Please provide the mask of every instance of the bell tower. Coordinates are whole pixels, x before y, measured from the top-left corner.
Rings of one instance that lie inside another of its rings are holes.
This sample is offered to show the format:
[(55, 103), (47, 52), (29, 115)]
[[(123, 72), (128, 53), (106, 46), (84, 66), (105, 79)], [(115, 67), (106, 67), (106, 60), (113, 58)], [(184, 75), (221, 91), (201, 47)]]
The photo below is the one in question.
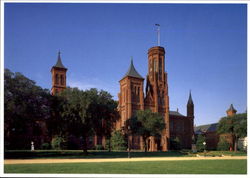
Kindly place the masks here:
[(120, 118), (119, 122), (117, 122), (116, 128), (119, 129), (123, 127), (126, 120), (130, 118), (131, 116), (135, 115), (137, 110), (144, 110), (144, 104), (143, 85), (144, 79), (136, 70), (133, 64), (133, 60), (131, 58), (131, 63), (127, 72), (119, 82), (120, 84), (120, 92), (118, 93), (119, 103), (118, 107), (120, 114)]
[(190, 123), (186, 125), (189, 127), (189, 132), (187, 133), (186, 142), (189, 144), (187, 145), (191, 145), (192, 143), (192, 137), (194, 137), (194, 104), (192, 98), (191, 91), (190, 89), (189, 98), (187, 104), (187, 120), (188, 118), (187, 122)]
[(52, 83), (51, 94), (54, 95), (60, 92), (66, 88), (66, 77), (67, 67), (66, 69), (62, 63), (61, 58), (61, 54), (59, 50), (58, 55), (57, 63), (51, 68), (52, 79)]
[[(168, 93), (167, 74), (165, 71), (165, 49), (160, 46), (156, 46), (151, 48), (148, 50), (148, 71), (146, 89), (145, 107), (146, 109), (150, 109), (151, 111), (160, 113), (163, 117), (166, 125), (164, 130), (162, 134), (161, 143), (160, 143), (162, 152), (163, 151), (167, 151), (169, 146), (169, 139), (170, 135), (169, 128), (169, 98)], [(156, 150), (151, 150), (154, 151)]]
[(191, 94), (191, 92), (190, 90), (189, 97), (187, 104), (187, 117), (194, 119), (194, 106)]
[(235, 115), (237, 111), (233, 106), (233, 105), (232, 103), (227, 111), (226, 110), (227, 116), (231, 116)]

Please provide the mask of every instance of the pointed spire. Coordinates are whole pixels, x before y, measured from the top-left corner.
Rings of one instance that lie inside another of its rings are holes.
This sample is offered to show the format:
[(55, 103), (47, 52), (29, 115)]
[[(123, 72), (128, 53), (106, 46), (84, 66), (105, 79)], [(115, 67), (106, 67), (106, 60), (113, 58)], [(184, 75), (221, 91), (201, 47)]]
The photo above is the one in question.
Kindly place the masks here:
[(61, 53), (59, 49), (58, 56), (58, 57), (56, 65), (54, 67), (62, 68), (66, 69), (62, 63), (61, 58)]
[(136, 70), (133, 64), (133, 57), (131, 57), (131, 62), (128, 70), (124, 76), (123, 78), (127, 77), (128, 76), (138, 78), (143, 79), (143, 78)]
[(233, 105), (232, 103), (227, 111), (231, 111), (236, 112), (238, 111), (233, 107)]
[(189, 105), (193, 105), (193, 102), (191, 94), (191, 90), (190, 90), (188, 102), (187, 104)]

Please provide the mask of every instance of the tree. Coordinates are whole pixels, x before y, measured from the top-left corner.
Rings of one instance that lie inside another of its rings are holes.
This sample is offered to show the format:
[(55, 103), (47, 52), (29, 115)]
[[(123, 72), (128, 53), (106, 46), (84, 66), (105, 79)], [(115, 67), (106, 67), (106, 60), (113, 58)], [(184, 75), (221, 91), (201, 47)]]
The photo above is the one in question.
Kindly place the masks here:
[(199, 134), (197, 138), (196, 145), (197, 151), (201, 151), (205, 150), (205, 145), (203, 144), (205, 141), (205, 136), (204, 136), (200, 134), (200, 136)]
[[(89, 113), (89, 117), (91, 117), (93, 121), (93, 125), (94, 133), (97, 135), (105, 136), (106, 140), (110, 140), (112, 130), (113, 130), (114, 125), (115, 121), (119, 118), (118, 115), (117, 106), (117, 102), (113, 100), (111, 95), (107, 92), (103, 90), (99, 91), (96, 89), (91, 89), (86, 91), (88, 96), (90, 97), (91, 102), (88, 108), (87, 112)], [(108, 150), (110, 151), (111, 150), (111, 146), (110, 144), (106, 146), (108, 146)], [(110, 141), (107, 142), (110, 143)]]
[(140, 110), (139, 112), (138, 110), (135, 117), (131, 117), (126, 123), (130, 125), (131, 131), (132, 133), (140, 135), (143, 139), (145, 153), (147, 150), (147, 141), (150, 136), (159, 136), (162, 132), (162, 131), (165, 127), (165, 123), (162, 116), (158, 113), (154, 113), (150, 110), (144, 110), (146, 111)]
[(96, 89), (92, 89), (84, 91), (80, 90), (77, 88), (68, 88), (59, 94), (63, 99), (62, 105), (61, 116), (66, 123), (67, 128), (65, 129), (68, 131), (66, 132), (82, 138), (83, 144), (83, 149), (84, 153), (87, 153), (87, 137), (93, 136), (94, 134), (99, 135), (104, 135), (109, 136), (113, 125), (113, 123), (116, 118), (117, 112), (116, 110), (117, 106), (115, 101), (113, 100), (111, 95), (107, 92), (102, 90), (100, 92)]
[[(35, 141), (36, 137), (42, 135), (42, 129), (39, 124), (40, 122), (44, 122), (50, 118), (49, 109), (49, 101), (50, 95), (48, 90), (37, 86), (35, 82), (29, 79), (20, 73), (19, 72), (13, 73), (9, 69), (5, 69), (4, 74), (4, 116), (5, 148), (12, 149), (25, 149), (30, 148), (31, 141)], [(35, 142), (36, 147), (40, 139)]]
[(122, 131), (113, 131), (112, 133), (111, 140), (110, 138), (112, 150), (126, 150), (126, 144), (127, 144), (123, 135), (121, 132)]
[(87, 137), (92, 135), (93, 133), (93, 123), (87, 111), (91, 102), (90, 98), (87, 94), (87, 93), (82, 91), (77, 88), (68, 88), (59, 94), (64, 99), (62, 105), (62, 109), (60, 113), (62, 119), (65, 124), (67, 132), (64, 134), (72, 134), (77, 137), (82, 137), (83, 145), (83, 150), (86, 155), (87, 153), (87, 143), (86, 141)]
[(237, 151), (237, 143), (239, 138), (246, 137), (247, 135), (247, 113), (242, 113), (240, 114), (236, 114), (232, 116), (229, 116), (221, 118), (218, 125), (217, 129), (217, 133), (220, 134), (229, 134), (232, 136), (233, 142), (234, 151)]
[(221, 137), (219, 141), (217, 146), (217, 150), (220, 150), (225, 151), (229, 150), (230, 146), (230, 145), (224, 137)]

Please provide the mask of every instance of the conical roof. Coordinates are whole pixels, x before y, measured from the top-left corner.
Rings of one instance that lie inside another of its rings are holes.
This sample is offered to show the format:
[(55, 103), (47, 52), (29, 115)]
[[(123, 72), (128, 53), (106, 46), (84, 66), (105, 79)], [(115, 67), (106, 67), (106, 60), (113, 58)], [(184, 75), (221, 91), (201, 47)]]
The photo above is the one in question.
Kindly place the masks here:
[(137, 78), (144, 79), (136, 70), (133, 64), (133, 59), (131, 59), (131, 63), (128, 70), (124, 76), (123, 78), (127, 77), (128, 76)]
[(233, 106), (233, 105), (232, 103), (227, 111), (232, 111), (237, 112), (237, 111)]
[(188, 102), (187, 104), (189, 105), (193, 105), (193, 102), (191, 94), (191, 90), (190, 90)]
[(60, 50), (58, 53), (58, 57), (57, 62), (53, 67), (63, 68), (66, 69), (64, 65), (62, 63), (60, 53), (61, 55)]

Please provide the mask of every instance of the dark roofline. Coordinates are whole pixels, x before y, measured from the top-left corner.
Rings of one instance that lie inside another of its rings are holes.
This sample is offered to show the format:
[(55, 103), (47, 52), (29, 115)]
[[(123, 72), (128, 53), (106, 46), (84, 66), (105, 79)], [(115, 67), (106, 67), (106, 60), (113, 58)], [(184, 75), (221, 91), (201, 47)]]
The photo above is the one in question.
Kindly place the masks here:
[(169, 115), (176, 116), (187, 117), (183, 115), (177, 111), (169, 111)]
[(65, 69), (67, 70), (67, 69), (62, 63), (60, 54), (61, 54), (60, 50), (58, 53), (58, 57), (57, 62), (53, 67)]
[(120, 81), (126, 77), (132, 77), (140, 79), (143, 79), (144, 81), (144, 79), (136, 70), (133, 64), (133, 60), (131, 58), (131, 62), (128, 70), (125, 75), (124, 75)]
[(232, 103), (227, 111), (233, 111), (237, 112), (237, 111), (233, 106), (233, 105)]

